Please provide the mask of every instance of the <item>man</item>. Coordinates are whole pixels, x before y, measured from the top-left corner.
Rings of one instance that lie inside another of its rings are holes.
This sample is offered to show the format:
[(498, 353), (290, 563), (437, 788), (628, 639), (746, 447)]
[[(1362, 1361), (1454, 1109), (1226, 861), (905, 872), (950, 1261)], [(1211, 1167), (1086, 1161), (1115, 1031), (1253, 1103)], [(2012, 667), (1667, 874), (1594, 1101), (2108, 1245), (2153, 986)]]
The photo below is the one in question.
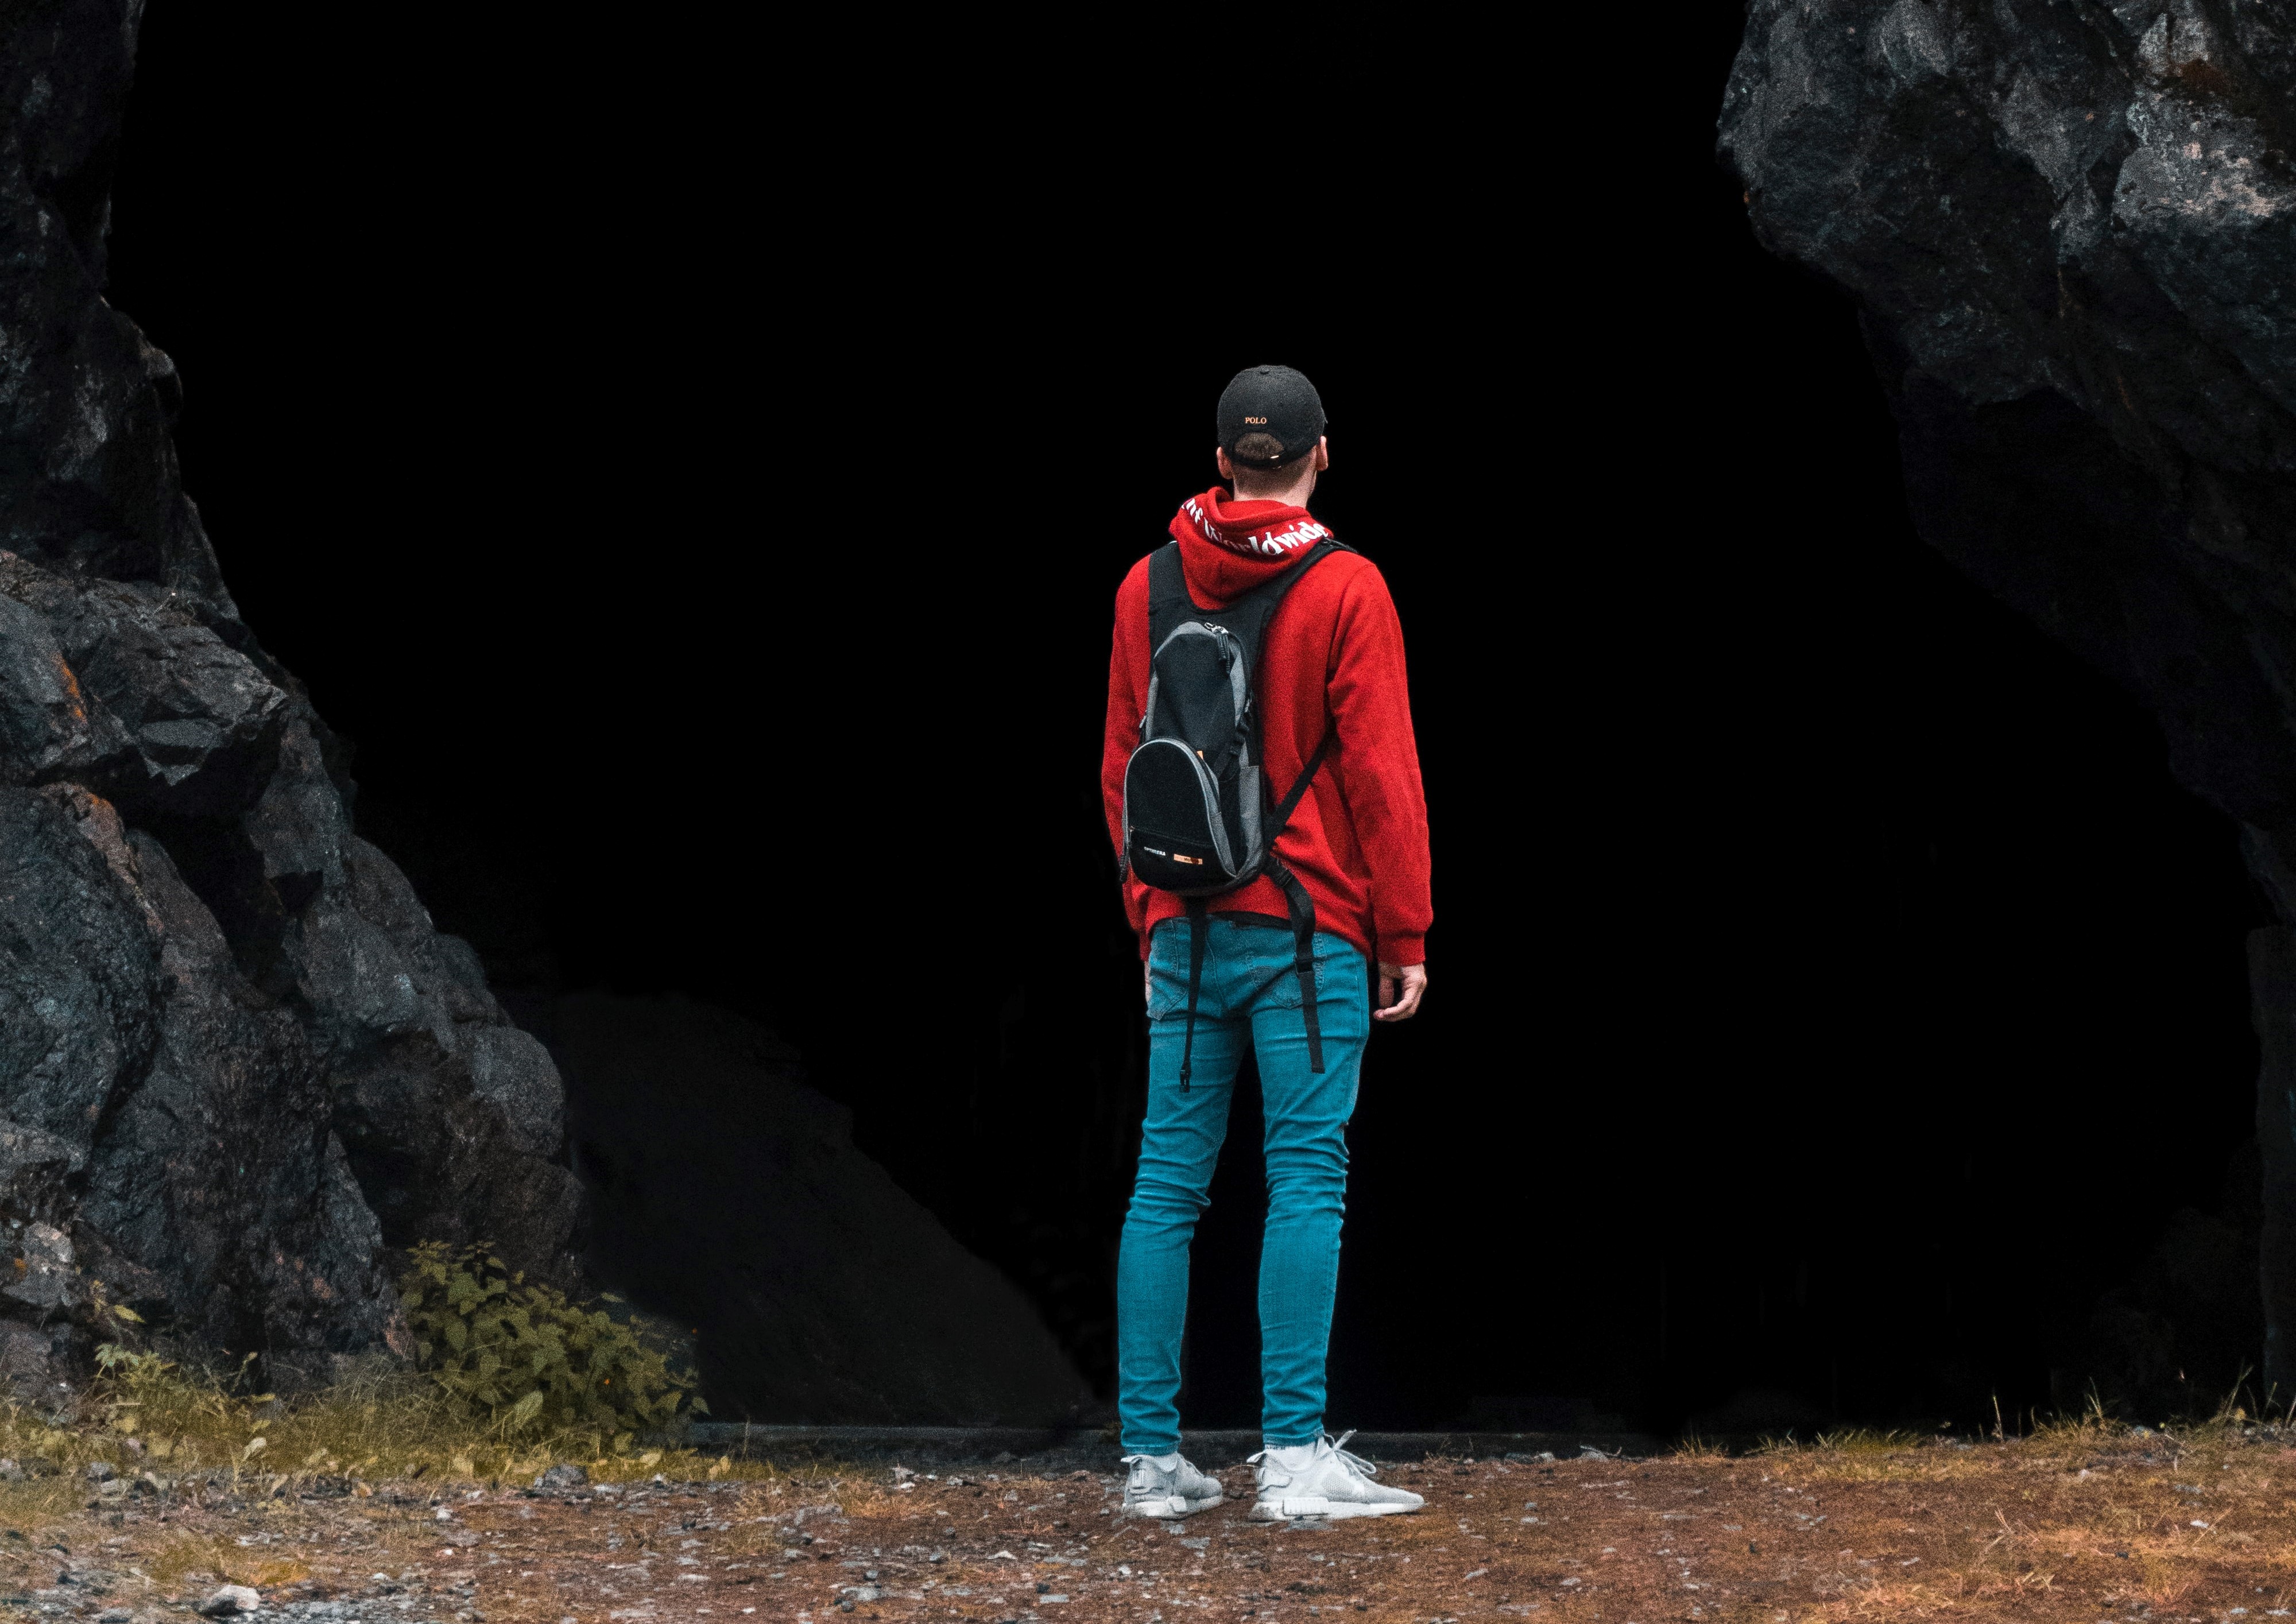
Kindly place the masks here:
[[(1345, 1137), (1371, 1021), (1398, 1022), (1416, 1013), (1427, 985), (1423, 939), (1431, 922), (1426, 821), (1398, 619), (1382, 577), (1366, 558), (1345, 549), (1325, 555), (1292, 584), (1267, 627), (1256, 688), (1265, 773), (1277, 796), (1292, 787), (1329, 732), (1333, 742), (1275, 845), (1311, 899), (1322, 1067), (1314, 1067), (1285, 897), (1267, 875), (1210, 899), (1195, 1017), (1187, 1021), (1191, 924), (1182, 898), (1126, 878), (1126, 908), (1143, 945), (1151, 1039), (1149, 1097), (1136, 1190), (1124, 1228), (1119, 1270), (1119, 1409), (1128, 1464), (1127, 1514), (1177, 1517), (1220, 1502), (1221, 1486), (1180, 1456), (1177, 1400), (1191, 1241), (1225, 1134), (1235, 1074), (1248, 1046), (1256, 1054), (1262, 1092), (1269, 1201), (1259, 1277), (1265, 1450), (1259, 1456), (1254, 1517), (1349, 1516), (1415, 1511), (1422, 1497), (1372, 1480), (1373, 1469), (1325, 1436), (1322, 1409), (1347, 1168)], [(1237, 374), (1218, 405), (1219, 487), (1185, 501), (1172, 523), (1190, 599), (1211, 612), (1295, 564), (1328, 533), (1306, 506), (1330, 460), (1321, 398), (1301, 373), (1264, 365)], [(1150, 678), (1149, 560), (1140, 561), (1118, 592), (1103, 773), (1107, 816), (1121, 852), (1126, 767), (1138, 738)], [(1376, 1013), (1366, 970), (1378, 964)]]

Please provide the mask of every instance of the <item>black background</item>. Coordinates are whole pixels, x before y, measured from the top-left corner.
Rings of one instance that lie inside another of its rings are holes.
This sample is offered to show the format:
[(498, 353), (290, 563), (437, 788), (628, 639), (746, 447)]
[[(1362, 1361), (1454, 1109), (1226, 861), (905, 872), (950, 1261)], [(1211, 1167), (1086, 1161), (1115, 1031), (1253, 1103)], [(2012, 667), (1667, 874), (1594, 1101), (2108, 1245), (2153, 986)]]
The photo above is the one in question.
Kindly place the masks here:
[[(1280, 359), (1320, 383), (1334, 452), (1316, 512), (1383, 569), (1403, 613), (1434, 834), (1437, 915), (1426, 1015), (1374, 1042), (1359, 1111), (1330, 1413), (1342, 1427), (1551, 1415), (1578, 1402), (1669, 1430), (1746, 1389), (1775, 1389), (1825, 1415), (1930, 1423), (2078, 1400), (2093, 1303), (2134, 1271), (2178, 1207), (2216, 1209), (2238, 1181), (2252, 1094), (2241, 935), (2263, 918), (2226, 821), (2172, 785), (2158, 734), (2127, 699), (1954, 574), (1911, 534), (1888, 418), (1846, 300), (1759, 251), (1710, 141), (1738, 21), (1726, 4), (1557, 101), (1498, 78), (1385, 95), (1380, 40), (1349, 38), (1269, 156), (1245, 138), (1284, 97), (1169, 94), (791, 98), (803, 64), (741, 56), (695, 21), (536, 35), (160, 1), (150, 9), (114, 209), (112, 295), (183, 370), (182, 461), (246, 618), (357, 748), (358, 820), (510, 988), (683, 989), (772, 1021), (902, 1184), (1026, 1287), (1105, 1393), (1114, 1252), (1141, 1099), (1137, 973), (1095, 800), (1111, 594), (1184, 496), (1211, 483), (1211, 402), (1237, 366)], [(1242, 1424), (1255, 1412), (1253, 1124), (1238, 1121), (1199, 1249), (1189, 1418)], [(985, 887), (964, 875), (990, 849), (1028, 882)]]

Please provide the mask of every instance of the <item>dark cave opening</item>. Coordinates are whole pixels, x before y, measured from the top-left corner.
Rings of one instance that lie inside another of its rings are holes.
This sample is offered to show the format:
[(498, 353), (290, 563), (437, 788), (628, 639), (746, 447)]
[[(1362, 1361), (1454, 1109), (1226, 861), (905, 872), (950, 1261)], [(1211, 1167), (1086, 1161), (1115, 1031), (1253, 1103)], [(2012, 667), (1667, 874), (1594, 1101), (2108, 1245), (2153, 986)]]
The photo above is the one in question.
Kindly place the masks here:
[[(350, 68), (320, 101), (283, 86), (193, 12), (156, 7), (148, 23), (115, 207), (113, 296), (182, 369), (184, 465), (248, 619), (357, 749), (358, 822), (512, 993), (679, 991), (772, 1023), (898, 1183), (1023, 1290), (1104, 1391), (1113, 1263), (1142, 1087), (1133, 966), (1093, 791), (1109, 593), (1179, 499), (1210, 481), (1201, 419), (1226, 373), (1270, 349), (1312, 373), (1333, 404), (1338, 464), (1317, 511), (1381, 563), (1403, 608), (1437, 841), (1436, 993), (1421, 1025), (1382, 1037), (1366, 1074), (1332, 1380), (1338, 1425), (1615, 1415), (1640, 1425), (1943, 1421), (2078, 1402), (2092, 1375), (2157, 1408), (2163, 1324), (2199, 1382), (2227, 1380), (2251, 1333), (2236, 1300), (2253, 1079), (2241, 939), (2264, 916), (2228, 821), (2176, 787), (2158, 732), (2130, 699), (1923, 548), (1906, 519), (1891, 422), (1846, 301), (1761, 253), (1706, 150), (1732, 23), (1683, 46), (1650, 146), (1673, 189), (1631, 275), (1568, 263), (1540, 321), (1520, 311), (1503, 223), (1436, 268), (1383, 244), (1424, 202), (1370, 186), (1296, 308), (1241, 328), (1220, 291), (1089, 253), (1062, 295), (1000, 276), (1048, 236), (1099, 235), (1106, 223), (1018, 220), (982, 196), (963, 226), (919, 203), (949, 285), (890, 316), (870, 269), (808, 272), (806, 299), (849, 320), (759, 349), (662, 316), (685, 274), (487, 215), (492, 170), (428, 169), (436, 218), (372, 254), (359, 210), (405, 184), (370, 135), (386, 75)], [(962, 753), (931, 717), (953, 681), (1033, 696), (1042, 736), (1006, 778), (1035, 819), (1038, 884), (1013, 898), (952, 896), (922, 854), (914, 789)], [(1253, 1410), (1254, 1140), (1240, 1111), (1198, 1257), (1191, 1419), (1241, 1425)], [(853, 475), (798, 406), (725, 387), (723, 373), (779, 365), (835, 397), (857, 353), (932, 431), (915, 459)], [(1082, 492), (1013, 456), (1011, 426), (1084, 356), (1104, 384), (1110, 450)], [(1412, 411), (1435, 399), (1504, 430), (1465, 479), (1423, 455)], [(490, 140), (501, 111), (462, 87), (455, 140)], [(572, 161), (543, 155), (530, 207), (563, 197)], [(567, 344), (603, 306), (611, 342)], [(674, 431), (662, 401), (717, 403)], [(826, 824), (808, 792), (846, 787)]]

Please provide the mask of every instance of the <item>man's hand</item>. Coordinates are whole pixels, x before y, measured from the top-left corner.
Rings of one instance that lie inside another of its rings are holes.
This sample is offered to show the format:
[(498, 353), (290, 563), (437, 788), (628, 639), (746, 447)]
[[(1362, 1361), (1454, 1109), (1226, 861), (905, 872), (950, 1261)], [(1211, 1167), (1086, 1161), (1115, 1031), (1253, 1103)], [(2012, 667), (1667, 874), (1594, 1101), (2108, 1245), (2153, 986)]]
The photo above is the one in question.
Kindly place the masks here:
[(1416, 1013), (1428, 984), (1428, 972), (1423, 964), (1400, 967), (1382, 963), (1379, 966), (1379, 980), (1374, 1020), (1393, 1022), (1409, 1019)]
[(1144, 961), (1143, 966), (1144, 973), (1144, 1004), (1152, 1002), (1152, 969), (1149, 962)]

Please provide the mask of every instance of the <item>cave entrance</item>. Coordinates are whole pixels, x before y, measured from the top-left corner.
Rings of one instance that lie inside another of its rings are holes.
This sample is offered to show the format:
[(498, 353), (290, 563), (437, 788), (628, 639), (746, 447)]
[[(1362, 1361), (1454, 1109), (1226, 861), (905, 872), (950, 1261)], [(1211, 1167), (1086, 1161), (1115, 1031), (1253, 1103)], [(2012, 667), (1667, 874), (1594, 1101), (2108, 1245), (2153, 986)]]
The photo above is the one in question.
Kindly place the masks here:
[[(1956, 1422), (2078, 1402), (2090, 1374), (2131, 1371), (2131, 1406), (2159, 1407), (2161, 1379), (2205, 1389), (2251, 1340), (2243, 1277), (2254, 1070), (2242, 940), (2264, 917), (2227, 821), (2177, 789), (2142, 710), (1922, 545), (1906, 521), (1893, 432), (1849, 306), (1749, 241), (1739, 193), (1711, 171), (1712, 94), (1740, 27), (1726, 7), (1675, 108), (1660, 283), (1611, 275), (1588, 242), (1568, 301), (1536, 308), (1538, 349), (1507, 349), (1524, 307), (1514, 251), (1378, 258), (1374, 214), (1313, 279), (1324, 349), (1292, 354), (1349, 413), (1349, 460), (1318, 510), (1379, 560), (1403, 609), (1437, 844), (1437, 985), (1424, 1021), (1380, 1040), (1359, 1115), (1330, 1413), (1341, 1427), (1612, 1415), (1660, 1432), (1690, 1423)], [(117, 209), (114, 300), (176, 354), (193, 390), (182, 452), (250, 619), (362, 747), (363, 824), (410, 870), (440, 926), (477, 941), (498, 988), (676, 990), (770, 1019), (855, 1118), (859, 1146), (1029, 1296), (1087, 1375), (1109, 1380), (1114, 1254), (1136, 1123), (1138, 981), (1090, 788), (1113, 553), (1032, 580), (1023, 605), (1076, 677), (1056, 750), (1015, 761), (1015, 804), (1069, 807), (1025, 909), (917, 895), (893, 757), (867, 727), (820, 775), (889, 809), (849, 842), (763, 876), (775, 797), (738, 807), (727, 859), (693, 879), (693, 828), (666, 816), (647, 772), (623, 800), (567, 792), (603, 738), (649, 763), (717, 764), (753, 731), (750, 608), (808, 600), (785, 573), (654, 619), (699, 704), (673, 734), (647, 685), (565, 643), (535, 583), (629, 547), (594, 510), (654, 516), (648, 462), (625, 454), (561, 478), (546, 560), (516, 554), (476, 518), (447, 594), (429, 564), (367, 569), (459, 503), (427, 446), (431, 371), (401, 359), (334, 415), (280, 421), (337, 309), (384, 310), (450, 363), (387, 259), (291, 284), (239, 275), (245, 262), (302, 263), (307, 226), (234, 142), (275, 149), (254, 54), (158, 12), (146, 33)], [(1126, 313), (1098, 331), (1144, 390), (1117, 548), (1151, 543), (1198, 465), (1201, 383), (1240, 364), (1231, 322)], [(1230, 1139), (1190, 1364), (1205, 1425), (1251, 1417), (1253, 1182), (1248, 1114)], [(1508, 432), (1465, 516), (1431, 509), (1406, 416), (1438, 399)], [(1003, 410), (948, 411), (947, 499), (1004, 456)], [(404, 508), (340, 502), (340, 448), (413, 446), (377, 488)], [(890, 571), (882, 608), (897, 628), (942, 627), (934, 581)], [(967, 381), (1036, 375), (987, 341), (939, 370)], [(996, 343), (1054, 325), (1027, 303), (976, 326)], [(775, 642), (791, 664), (831, 665), (792, 624)], [(373, 529), (315, 550), (309, 513)], [(904, 724), (941, 668), (914, 655)], [(1563, 328), (1603, 335), (1591, 359), (1549, 342)], [(177, 254), (228, 229), (234, 253)], [(1504, 282), (1458, 282), (1478, 258)]]

